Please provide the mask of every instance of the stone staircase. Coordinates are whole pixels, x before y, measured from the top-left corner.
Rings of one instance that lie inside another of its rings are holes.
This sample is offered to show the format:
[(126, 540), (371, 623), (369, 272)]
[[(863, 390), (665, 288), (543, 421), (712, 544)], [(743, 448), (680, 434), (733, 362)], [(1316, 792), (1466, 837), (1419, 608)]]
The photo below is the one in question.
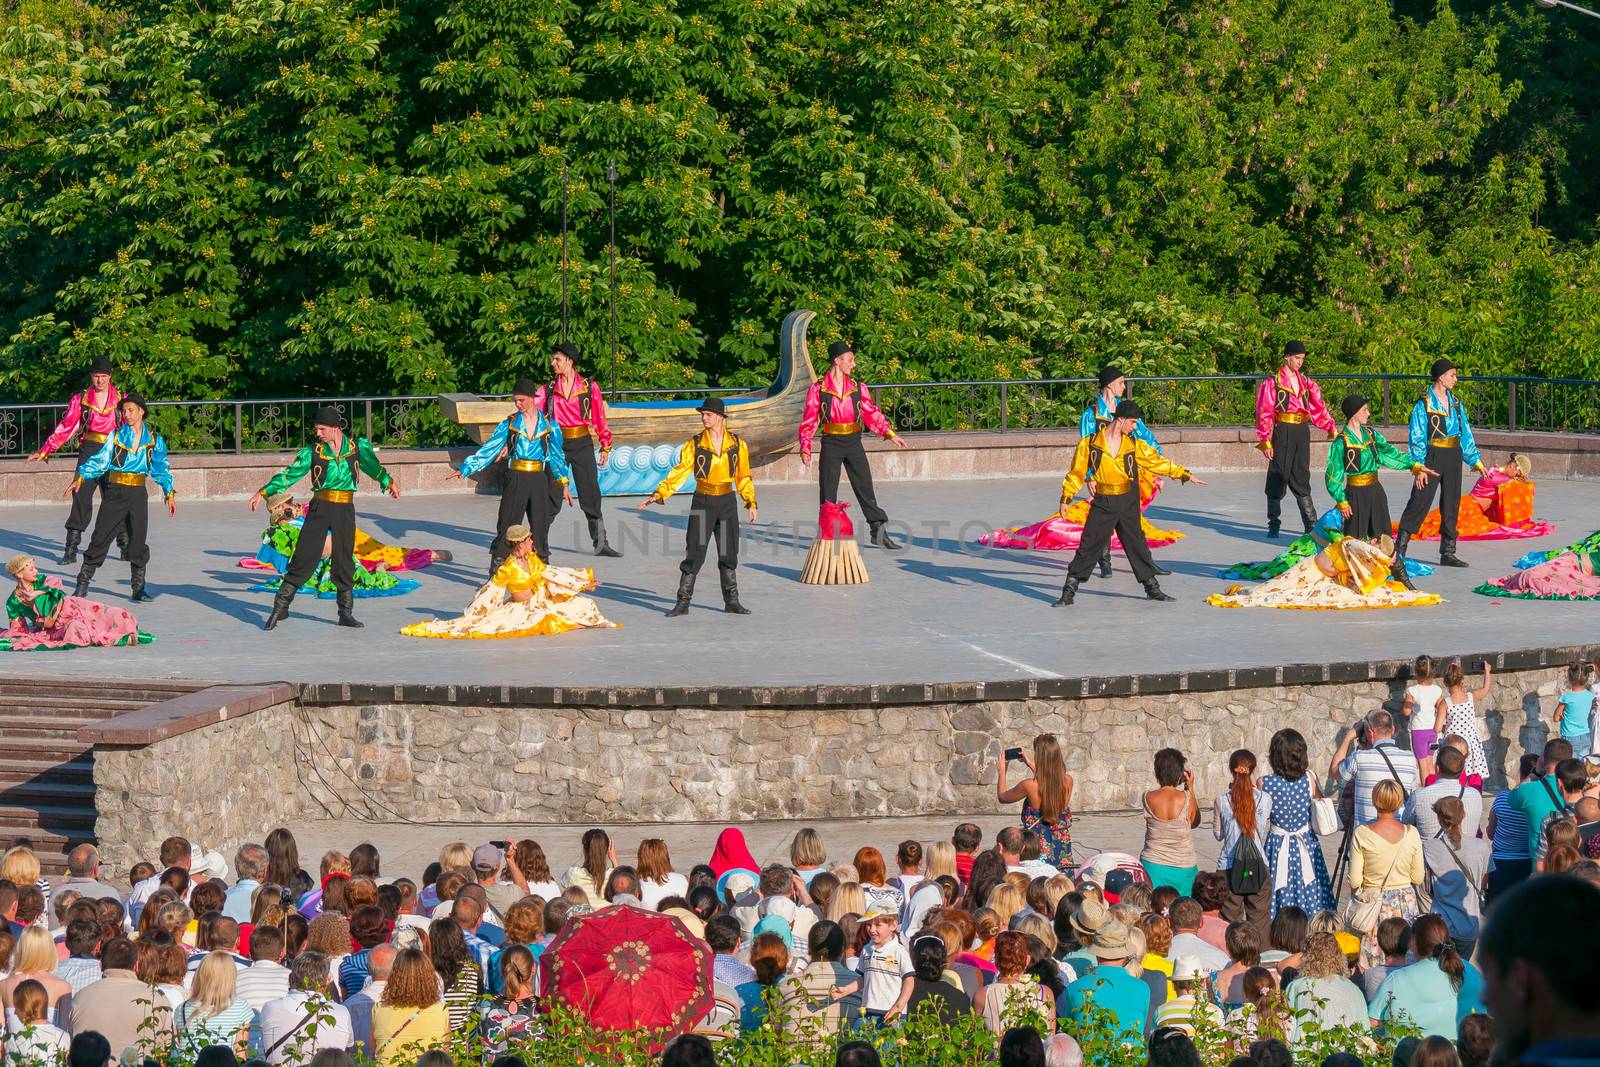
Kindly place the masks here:
[(47, 876), (64, 873), (66, 852), (79, 843), (94, 840), (96, 813), (92, 747), (77, 740), (78, 728), (200, 688), (189, 682), (136, 682), (0, 678), (0, 847), (6, 847), (19, 838), (29, 839)]

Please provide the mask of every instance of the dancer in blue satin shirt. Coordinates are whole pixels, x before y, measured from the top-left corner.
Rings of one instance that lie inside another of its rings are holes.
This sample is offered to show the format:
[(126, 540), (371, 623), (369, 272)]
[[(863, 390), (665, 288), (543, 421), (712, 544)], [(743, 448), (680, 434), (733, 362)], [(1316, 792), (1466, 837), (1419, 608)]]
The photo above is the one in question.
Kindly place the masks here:
[(1459, 376), (1455, 364), (1442, 358), (1432, 364), (1430, 389), (1412, 408), (1409, 426), (1409, 452), (1411, 461), (1439, 473), (1435, 479), (1424, 470), (1415, 474), (1414, 487), (1400, 520), (1395, 549), (1397, 567), (1403, 559), (1410, 541), (1428, 516), (1436, 492), (1440, 492), (1440, 565), (1450, 567), (1468, 566), (1456, 556), (1463, 464), (1481, 473), (1485, 468), (1473, 436), (1466, 410), (1452, 392)]
[(144, 425), (147, 404), (139, 392), (124, 393), (119, 405), (120, 424), (94, 455), (80, 463), (67, 495), (71, 495), (88, 482), (103, 478), (103, 497), (91, 541), (84, 554), (73, 595), (84, 597), (113, 540), (126, 524), (129, 540), (126, 555), (131, 567), (130, 599), (137, 602), (152, 599), (146, 591), (148, 504), (147, 480), (153, 480), (161, 487), (170, 516), (175, 514), (175, 498), (165, 439)]

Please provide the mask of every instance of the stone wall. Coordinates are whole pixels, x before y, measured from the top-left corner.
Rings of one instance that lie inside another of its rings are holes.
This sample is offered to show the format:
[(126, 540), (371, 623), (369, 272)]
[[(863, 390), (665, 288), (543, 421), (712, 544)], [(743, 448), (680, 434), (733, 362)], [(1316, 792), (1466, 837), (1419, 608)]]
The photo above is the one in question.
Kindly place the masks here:
[[(1047, 730), (1061, 737), (1079, 810), (1134, 809), (1151, 783), (1150, 756), (1165, 745), (1188, 754), (1204, 799), (1226, 788), (1226, 756), (1239, 746), (1255, 750), (1264, 770), (1271, 733), (1288, 725), (1306, 734), (1317, 773), (1325, 771), (1345, 726), (1382, 703), (1398, 707), (1399, 682), (1359, 682), (1055, 700), (1009, 700), (846, 708), (602, 707), (382, 703), (308, 706), (299, 777), (313, 801), (307, 816), (516, 822), (725, 820), (981, 813), (994, 810), (994, 760), (1001, 750)], [(1547, 668), (1498, 675), (1483, 714), (1493, 788), (1501, 788), (1521, 751), (1541, 747), (1551, 730), (1543, 709), (1551, 706), (1565, 671)]]
[(144, 859), (156, 862), (161, 840), (177, 833), (196, 845), (223, 851), (231, 865), (233, 852), (243, 841), (260, 841), (267, 830), (300, 815), (303, 801), (295, 781), (297, 765), (293, 701), (282, 701), (143, 744), (95, 743), (96, 831), (105, 880), (120, 882), (133, 862)]

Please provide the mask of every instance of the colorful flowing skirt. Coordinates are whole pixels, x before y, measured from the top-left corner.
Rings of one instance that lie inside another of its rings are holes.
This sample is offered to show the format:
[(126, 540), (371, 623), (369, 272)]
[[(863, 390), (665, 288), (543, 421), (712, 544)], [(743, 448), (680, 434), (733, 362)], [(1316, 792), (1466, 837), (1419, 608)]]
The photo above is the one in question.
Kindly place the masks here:
[[(1072, 551), (1079, 547), (1089, 508), (1088, 500), (1080, 500), (1071, 504), (1064, 513), (1030, 525), (993, 531), (978, 538), (977, 543), (990, 547), (1046, 551)], [(1156, 527), (1141, 515), (1141, 526), (1150, 547), (1157, 548), (1169, 545), (1184, 537), (1184, 532)], [(1141, 512), (1148, 506), (1160, 490), (1161, 479), (1141, 481)], [(1113, 534), (1110, 546), (1114, 549), (1121, 549), (1120, 539)]]
[(1341, 537), (1322, 552), (1296, 562), (1283, 573), (1251, 589), (1237, 586), (1206, 599), (1212, 606), (1228, 608), (1255, 607), (1312, 610), (1363, 609), (1426, 606), (1443, 602), (1438, 594), (1409, 590), (1388, 577), (1392, 560), (1378, 548), (1358, 539)]
[(1565, 554), (1591, 554), (1600, 553), (1600, 531), (1597, 531), (1563, 548), (1530, 551), (1513, 563), (1514, 568), (1524, 570), (1553, 560)]
[[(369, 571), (381, 569), (396, 571), (421, 569), (437, 562), (447, 562), (453, 557), (449, 551), (409, 548), (384, 544), (357, 527), (354, 549), (354, 556), (361, 567)], [(239, 566), (247, 569), (273, 571), (280, 575), (285, 572), (297, 546), (300, 528), (300, 519), (266, 528), (255, 557), (240, 559)]]
[(522, 603), (514, 600), (505, 587), (491, 581), (481, 587), (463, 614), (458, 618), (414, 623), (399, 631), (405, 636), (448, 639), (498, 639), (555, 635), (582, 628), (611, 628), (619, 625), (605, 619), (594, 600), (582, 594), (596, 586), (592, 570), (546, 566), (534, 587), (531, 599)]
[(1600, 576), (1584, 573), (1578, 555), (1568, 553), (1528, 569), (1516, 571), (1509, 575), (1491, 580), (1477, 587), (1474, 592), (1487, 596), (1522, 599), (1579, 601), (1600, 600)]
[[(1331, 538), (1319, 538), (1318, 534), (1327, 522), (1326, 514), (1319, 523), (1319, 531), (1299, 537), (1273, 560), (1238, 563), (1218, 573), (1218, 577), (1227, 580), (1266, 581), (1284, 573), (1301, 561), (1313, 557), (1330, 542)], [(1412, 578), (1430, 576), (1437, 569), (1432, 565), (1407, 557), (1405, 561), (1407, 575)], [(1331, 528), (1335, 533), (1343, 527), (1337, 523)], [(1332, 513), (1336, 520), (1340, 514), (1335, 508)]]
[(88, 647), (120, 647), (149, 644), (156, 640), (153, 636), (139, 629), (135, 618), (128, 610), (73, 596), (67, 596), (62, 602), (53, 626), (47, 630), (27, 629), (20, 620), (16, 620), (0, 634), (0, 651), (17, 652), (72, 649)]
[[(1457, 521), (1458, 536), (1463, 540), (1485, 540), (1518, 539), (1545, 536), (1554, 532), (1554, 523), (1533, 518), (1534, 483), (1517, 479), (1500, 486), (1487, 504), (1482, 497), (1471, 494), (1461, 496)], [(1427, 541), (1440, 539), (1441, 511), (1436, 508), (1429, 512), (1412, 540)], [(1398, 523), (1394, 530), (1398, 536)]]

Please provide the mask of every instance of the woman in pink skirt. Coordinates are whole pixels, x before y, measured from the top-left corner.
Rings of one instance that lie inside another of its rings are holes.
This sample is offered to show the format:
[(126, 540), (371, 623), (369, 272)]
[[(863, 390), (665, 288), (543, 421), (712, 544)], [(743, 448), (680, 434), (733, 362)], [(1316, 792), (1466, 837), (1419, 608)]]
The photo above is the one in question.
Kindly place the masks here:
[(17, 554), (6, 565), (6, 572), (16, 579), (16, 588), (6, 602), (6, 611), (11, 623), (0, 635), (0, 651), (58, 650), (94, 646), (125, 646), (151, 643), (155, 638), (138, 629), (136, 618), (127, 610), (66, 594), (58, 578), (39, 576), (34, 558)]

